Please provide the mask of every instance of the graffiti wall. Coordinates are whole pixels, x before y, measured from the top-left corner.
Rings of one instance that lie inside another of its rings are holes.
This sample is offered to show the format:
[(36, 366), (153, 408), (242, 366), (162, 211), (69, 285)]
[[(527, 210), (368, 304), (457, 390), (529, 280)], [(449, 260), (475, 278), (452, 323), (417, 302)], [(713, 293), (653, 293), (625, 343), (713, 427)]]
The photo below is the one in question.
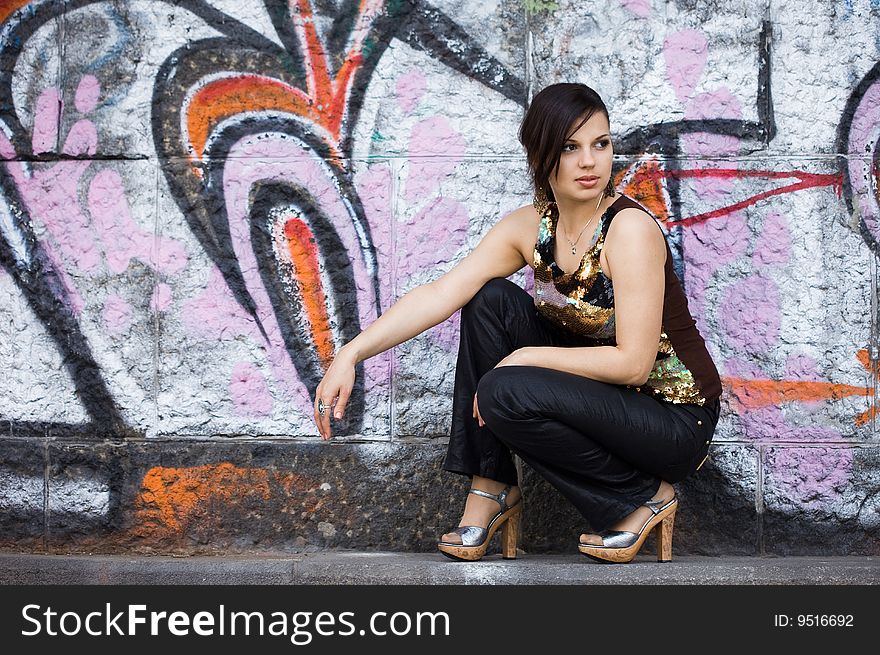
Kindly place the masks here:
[[(604, 0), (589, 7), (573, 2), (416, 0), (0, 0), (0, 410), (0, 546), (19, 549), (193, 552), (221, 549), (426, 548), (458, 517), (465, 482), (439, 470), (449, 423), (458, 316), (360, 366), (347, 420), (332, 443), (320, 442), (311, 419), (313, 392), (335, 352), (406, 292), (452, 268), (501, 216), (532, 199), (517, 133), (528, 98), (547, 83), (581, 80), (601, 92), (611, 112), (617, 188), (652, 210), (666, 232), (694, 314), (725, 382), (723, 413), (709, 463), (680, 489), (684, 503), (677, 549), (699, 553), (880, 553), (880, 479), (875, 410), (877, 391), (877, 256), (880, 251), (880, 39), (878, 2)], [(567, 549), (583, 526), (555, 492), (525, 470), (526, 491), (536, 512), (525, 522), (527, 549)], [(512, 279), (529, 287), (525, 270)]]

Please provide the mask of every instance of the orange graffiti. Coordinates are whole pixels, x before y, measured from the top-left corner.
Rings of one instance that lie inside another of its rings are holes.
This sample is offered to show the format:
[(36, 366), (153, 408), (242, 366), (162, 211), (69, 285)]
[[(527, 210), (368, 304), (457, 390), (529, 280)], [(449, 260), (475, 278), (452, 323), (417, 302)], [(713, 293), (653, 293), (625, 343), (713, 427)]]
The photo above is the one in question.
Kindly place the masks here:
[[(749, 410), (770, 406), (776, 406), (785, 402), (802, 401), (839, 400), (846, 397), (857, 396), (871, 397), (874, 392), (873, 386), (865, 387), (819, 381), (752, 379), (733, 377), (724, 377), (723, 381), (726, 388), (730, 390), (736, 403), (744, 409)], [(871, 362), (867, 350), (859, 350), (856, 357), (865, 369), (875, 376), (879, 365)], [(856, 425), (863, 425), (875, 415), (877, 410), (872, 401), (871, 407), (865, 412), (857, 416), (855, 420)]]
[(0, 0), (0, 24), (4, 23), (15, 11), (30, 3), (31, 0)]
[[(244, 509), (255, 502), (261, 506), (274, 497), (284, 500), (294, 493), (305, 494), (314, 486), (299, 475), (260, 468), (242, 468), (226, 463), (183, 468), (153, 467), (145, 474), (140, 492), (135, 501), (136, 527), (131, 531), (134, 536), (158, 539), (183, 535), (191, 527), (210, 522), (218, 509)], [(319, 501), (314, 501), (314, 506), (307, 508), (313, 512)]]
[(338, 146), (353, 77), (363, 63), (362, 46), (367, 27), (381, 6), (381, 2), (362, 0), (359, 7), (359, 16), (351, 46), (334, 77), (330, 75), (327, 54), (316, 29), (310, 0), (296, 0), (296, 6), (292, 16), (301, 41), (307, 75), (307, 92), (280, 81), (257, 75), (236, 75), (207, 83), (193, 97), (185, 111), (190, 143), (196, 159), (201, 159), (210, 133), (223, 120), (244, 112), (275, 110), (293, 114), (305, 118), (323, 130), (322, 138), (330, 149), (332, 157), (339, 157)]
[[(309, 94), (322, 109), (323, 123), (337, 139), (344, 114), (349, 82), (363, 60), (361, 53), (354, 49), (349, 51), (335, 78), (331, 79), (327, 65), (326, 54), (317, 32), (312, 14), (309, 0), (297, 0), (301, 27), (306, 44)], [(362, 0), (359, 9), (359, 15), (364, 16), (366, 2)]]
[(669, 219), (669, 212), (664, 199), (665, 197), (662, 187), (664, 177), (660, 169), (660, 164), (657, 160), (651, 159), (634, 165), (622, 171), (616, 176), (615, 185), (623, 194), (638, 201), (659, 220), (664, 223)]
[(309, 98), (299, 90), (279, 81), (255, 75), (244, 75), (218, 80), (207, 84), (195, 94), (187, 109), (187, 124), (190, 142), (196, 158), (201, 160), (209, 134), (216, 125), (225, 119), (243, 112), (261, 110), (276, 110), (295, 114), (306, 117), (315, 122), (321, 123), (321, 114), (315, 111)]
[(313, 236), (308, 226), (300, 219), (290, 219), (285, 223), (284, 233), (288, 240), (288, 247), (306, 315), (322, 366), (327, 369), (331, 363), (334, 353), (334, 347), (324, 292), (319, 273), (320, 267)]

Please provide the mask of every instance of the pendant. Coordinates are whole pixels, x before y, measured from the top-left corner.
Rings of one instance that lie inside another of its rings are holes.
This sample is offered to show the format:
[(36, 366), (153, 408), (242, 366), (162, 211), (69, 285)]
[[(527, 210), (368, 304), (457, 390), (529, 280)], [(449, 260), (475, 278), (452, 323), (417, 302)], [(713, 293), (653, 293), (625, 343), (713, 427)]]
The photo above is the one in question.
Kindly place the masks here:
[(576, 248), (574, 245), (571, 249), (571, 253), (573, 256), (576, 255)]

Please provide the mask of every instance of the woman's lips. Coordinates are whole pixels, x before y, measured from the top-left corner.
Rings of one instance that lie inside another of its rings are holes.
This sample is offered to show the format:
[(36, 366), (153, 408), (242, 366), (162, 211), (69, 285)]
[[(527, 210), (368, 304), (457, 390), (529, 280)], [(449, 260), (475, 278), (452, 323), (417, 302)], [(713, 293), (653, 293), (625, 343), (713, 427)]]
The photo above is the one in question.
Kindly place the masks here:
[(596, 185), (600, 177), (592, 176), (586, 176), (576, 179), (577, 183), (586, 188), (590, 188)]

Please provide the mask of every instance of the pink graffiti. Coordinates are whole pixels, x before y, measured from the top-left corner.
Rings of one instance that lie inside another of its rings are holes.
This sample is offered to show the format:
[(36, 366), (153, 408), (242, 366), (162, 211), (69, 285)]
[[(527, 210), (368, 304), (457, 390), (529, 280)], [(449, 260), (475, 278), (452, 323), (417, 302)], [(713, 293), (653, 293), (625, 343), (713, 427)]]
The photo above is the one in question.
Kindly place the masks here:
[(78, 112), (85, 114), (92, 112), (97, 105), (98, 100), (100, 96), (100, 85), (96, 77), (89, 75), (84, 75), (75, 93), (75, 106)]
[(410, 69), (398, 78), (396, 86), (397, 101), (402, 111), (406, 114), (411, 113), (425, 93), (427, 86), (427, 82), (424, 74), (415, 69)]
[(154, 270), (169, 274), (177, 274), (186, 267), (188, 257), (183, 245), (173, 240), (159, 237), (139, 226), (132, 218), (120, 175), (114, 170), (106, 169), (96, 174), (89, 186), (88, 197), (88, 207), (93, 219), (95, 230), (104, 246), (107, 266), (112, 273), (122, 273), (128, 268), (131, 259), (136, 258), (151, 266)]
[[(689, 102), (685, 114), (685, 119), (726, 118), (742, 119), (741, 102), (725, 87), (720, 87), (714, 91), (699, 94)], [(681, 135), (682, 147), (687, 154), (697, 156), (704, 155), (711, 156), (736, 153), (740, 140), (736, 137), (720, 134), (695, 132)], [(719, 163), (720, 167), (728, 168), (729, 163)]]
[[(693, 96), (704, 72), (708, 56), (708, 42), (704, 34), (695, 30), (682, 30), (669, 36), (663, 46), (668, 79), (678, 98), (685, 106), (685, 118), (691, 120), (711, 118), (742, 118), (741, 102), (724, 86)], [(703, 133), (684, 133), (679, 137), (682, 152), (692, 156), (713, 156), (736, 153), (739, 146), (739, 139), (728, 135)], [(730, 193), (734, 184), (734, 179), (705, 177), (687, 181), (697, 197), (709, 199), (723, 197)], [(730, 164), (710, 160), (703, 163), (704, 168), (721, 168)]]
[(34, 154), (53, 153), (57, 146), (57, 125), (59, 120), (61, 100), (60, 92), (56, 89), (48, 89), (38, 97), (35, 108), (32, 138), (32, 147)]
[[(43, 225), (48, 235), (40, 241), (66, 288), (75, 291), (76, 285), (67, 268), (71, 265), (76, 271), (94, 275), (99, 273), (102, 249), (110, 272), (119, 273), (125, 271), (131, 258), (137, 257), (159, 272), (174, 274), (185, 268), (187, 257), (182, 245), (171, 239), (159, 238), (139, 226), (132, 218), (121, 177), (114, 171), (105, 169), (96, 173), (89, 184), (87, 195), (87, 211), (80, 206), (80, 191), (87, 171), (94, 162), (87, 160), (61, 161), (45, 166), (36, 165), (31, 170), (20, 163), (10, 162), (6, 164), (34, 223)], [(38, 113), (34, 118), (33, 149), (40, 152), (57, 141), (57, 125), (60, 109), (60, 95), (57, 89), (46, 89), (37, 102)], [(69, 156), (93, 155), (97, 149), (97, 129), (91, 121), (82, 118), (71, 127), (61, 150)], [(94, 107), (100, 92), (97, 80), (91, 75), (81, 80), (76, 93), (76, 105), (83, 111)], [(5, 135), (0, 132), (0, 154), (13, 157), (15, 152)], [(83, 304), (72, 292), (72, 311), (78, 312)], [(55, 252), (56, 245), (61, 254)]]
[[(749, 439), (759, 443), (766, 442), (792, 441), (807, 442), (814, 440), (840, 440), (840, 434), (832, 429), (816, 425), (793, 425), (788, 423), (781, 407), (775, 406), (752, 407), (747, 409), (737, 404), (737, 419), (743, 432)], [(786, 360), (785, 370), (788, 377), (801, 380), (815, 380), (820, 378), (814, 359), (803, 355), (793, 355)], [(729, 375), (744, 379), (761, 379), (767, 377), (766, 373), (754, 362), (735, 357), (725, 361), (725, 369)]]
[(769, 212), (765, 218), (762, 236), (754, 250), (753, 259), (753, 266), (758, 267), (773, 264), (782, 264), (789, 261), (791, 254), (791, 237), (785, 217), (777, 212)]
[[(705, 292), (712, 287), (716, 273), (748, 256), (751, 241), (751, 274), (722, 289), (717, 302), (717, 337), (739, 355), (723, 361), (722, 371), (735, 378), (766, 380), (773, 377), (756, 362), (764, 362), (778, 345), (781, 333), (781, 296), (772, 274), (772, 267), (787, 264), (791, 255), (791, 235), (785, 217), (775, 212), (767, 213), (759, 233), (753, 236), (743, 212), (732, 211), (711, 221), (694, 222), (682, 233), (689, 299), (702, 333), (710, 334)], [(693, 120), (715, 118), (742, 118), (741, 103), (727, 87), (722, 86), (696, 95), (708, 58), (708, 41), (700, 31), (684, 30), (670, 35), (664, 46), (667, 76), (680, 102), (685, 105), (685, 118)], [(826, 463), (816, 451), (780, 449), (768, 462), (769, 471), (783, 494), (799, 487), (819, 496), (849, 478), (851, 470), (851, 452), (834, 450)], [(803, 426), (789, 423), (781, 408), (776, 406), (738, 407), (735, 417), (744, 435), (756, 441), (800, 441), (840, 439), (840, 433), (830, 428), (812, 425)], [(703, 133), (683, 133), (680, 138), (681, 151), (692, 157), (708, 157), (737, 153), (740, 141), (732, 136)], [(686, 180), (688, 193), (700, 199), (727, 199), (738, 183), (734, 175), (691, 176)], [(786, 361), (787, 379), (820, 380), (815, 360), (795, 352)], [(729, 163), (708, 160), (701, 164), (704, 169), (729, 168)]]
[(397, 273), (400, 279), (405, 279), (439, 262), (450, 262), (466, 241), (469, 217), (467, 209), (461, 202), (450, 198), (436, 197), (424, 206), (414, 217), (398, 224)]
[[(20, 163), (10, 162), (5, 164), (34, 220), (43, 222), (52, 240), (57, 244), (65, 258), (72, 261), (77, 268), (84, 271), (94, 271), (100, 260), (100, 254), (89, 232), (89, 220), (80, 209), (78, 198), (79, 182), (89, 165), (90, 161), (61, 161), (52, 165), (29, 169)], [(63, 148), (66, 154), (95, 154), (97, 143), (97, 135), (92, 123), (80, 121), (73, 126)], [(39, 131), (38, 143), (32, 144), (35, 150), (40, 150), (40, 143), (55, 142), (57, 133), (57, 124), (53, 122), (45, 128), (39, 126), (50, 124), (44, 113), (35, 117), (35, 131)], [(0, 132), (0, 154), (13, 159), (17, 154), (4, 133)], [(44, 92), (45, 96), (57, 97), (58, 92), (54, 88)], [(51, 102), (38, 101), (37, 106), (52, 106)], [(65, 282), (73, 287), (72, 279)], [(67, 273), (63, 267), (58, 274)], [(47, 134), (46, 130), (53, 130), (52, 134)]]
[(409, 170), (406, 180), (403, 196), (406, 201), (411, 203), (433, 193), (444, 179), (454, 172), (466, 150), (466, 144), (462, 135), (451, 127), (445, 118), (437, 116), (420, 121), (412, 129), (409, 142)]
[(243, 416), (258, 417), (264, 417), (270, 415), (273, 407), (273, 400), (266, 379), (258, 368), (250, 362), (239, 362), (233, 369), (229, 386), (229, 393), (235, 409), (236, 414)]
[(704, 336), (708, 334), (707, 315), (704, 290), (709, 288), (712, 279), (718, 271), (746, 253), (749, 240), (749, 230), (744, 214), (739, 211), (713, 220), (695, 224), (683, 234), (685, 269), (685, 286), (689, 293), (689, 304), (700, 331)]
[(865, 92), (853, 114), (847, 147), (848, 152), (857, 155), (847, 158), (848, 177), (854, 194), (854, 203), (858, 203), (860, 214), (866, 228), (875, 241), (880, 240), (880, 211), (878, 193), (871, 183), (877, 183), (880, 173), (873, 164), (872, 160), (862, 155), (867, 152), (873, 152), (877, 149), (880, 121), (880, 82), (875, 81)]
[[(456, 200), (437, 196), (416, 214), (414, 218), (398, 225), (398, 232), (401, 245), (398, 249), (398, 263), (397, 274), (400, 279), (405, 279), (419, 272), (433, 268), (439, 263), (452, 261), (466, 242), (469, 216), (466, 206)], [(430, 338), (447, 351), (454, 349), (458, 342), (459, 313), (455, 313), (452, 318), (435, 327), (429, 333)]]
[(763, 273), (756, 273), (736, 282), (726, 290), (720, 306), (721, 323), (728, 341), (739, 350), (752, 352), (771, 350), (778, 342), (780, 331), (780, 295), (775, 283)]
[[(371, 232), (380, 271), (392, 271), (393, 248), (391, 227), (393, 219), (391, 208), (392, 177), (390, 167), (383, 163), (369, 166), (365, 171), (355, 177), (355, 183)], [(364, 362), (364, 387), (366, 392), (389, 385), (391, 374), (391, 352), (387, 351)], [(383, 310), (390, 306), (392, 292), (391, 275), (379, 275), (380, 302)]]
[[(797, 504), (806, 509), (817, 509), (827, 506), (829, 497), (840, 496), (841, 488), (850, 484), (853, 459), (853, 448), (795, 448), (772, 448), (768, 451), (766, 464), (776, 492), (779, 496)], [(812, 438), (825, 439), (835, 436), (832, 431), (822, 431), (814, 427)]]
[(133, 310), (130, 304), (117, 294), (112, 294), (107, 296), (103, 308), (102, 314), (104, 325), (108, 332), (115, 335), (119, 335), (128, 331), (132, 323)]
[(693, 30), (682, 30), (669, 35), (664, 43), (664, 59), (666, 66), (667, 76), (680, 102), (685, 104), (692, 95), (697, 86), (705, 68), (708, 55), (708, 45), (705, 35), (701, 32)]
[(785, 379), (802, 380), (814, 380), (821, 379), (817, 361), (813, 358), (807, 355), (793, 355), (786, 360)]
[(651, 10), (651, 0), (621, 0), (621, 5), (635, 15), (644, 18), (649, 17)]
[[(775, 211), (767, 215), (751, 259), (754, 273), (726, 288), (722, 296), (720, 311), (722, 333), (727, 343), (742, 355), (724, 362), (725, 371), (731, 376), (746, 379), (766, 379), (773, 378), (757, 364), (777, 346), (780, 338), (780, 301), (778, 287), (768, 274), (772, 266), (786, 264), (790, 256), (791, 237), (786, 219)], [(777, 492), (791, 498), (801, 498), (805, 505), (822, 504), (822, 499), (851, 478), (852, 454), (848, 449), (805, 449), (782, 448), (772, 450), (766, 463)], [(780, 406), (744, 407), (734, 401), (742, 434), (757, 442), (797, 441), (801, 442), (839, 440), (841, 436), (838, 430), (814, 424), (796, 425), (789, 422)], [(784, 369), (784, 378), (791, 380), (818, 381), (822, 379), (815, 358), (796, 353), (787, 358)], [(800, 401), (802, 408), (821, 401)]]
[(150, 309), (154, 312), (162, 312), (167, 311), (171, 304), (172, 300), (172, 292), (169, 285), (164, 283), (159, 283), (152, 291), (150, 303)]
[(212, 265), (209, 271), (208, 282), (197, 296), (183, 303), (181, 314), (183, 324), (189, 332), (207, 339), (232, 340), (239, 336), (246, 336), (258, 341), (260, 334), (253, 318), (238, 304), (218, 268)]
[[(704, 292), (717, 271), (742, 255), (747, 247), (749, 233), (744, 215), (732, 213), (725, 217), (693, 225), (682, 234), (686, 264), (686, 287), (690, 292), (691, 306), (701, 332), (708, 334)], [(668, 79), (678, 98), (685, 106), (685, 116), (689, 119), (713, 118), (719, 116), (735, 117), (741, 112), (736, 100), (725, 87), (693, 97), (703, 75), (708, 57), (708, 41), (702, 32), (694, 30), (681, 30), (670, 35), (663, 44)], [(703, 156), (735, 151), (738, 141), (722, 135), (686, 133), (680, 136), (682, 150), (688, 155)], [(705, 177), (686, 180), (695, 197), (707, 199), (721, 197), (729, 193), (733, 187), (734, 180), (721, 177)], [(708, 168), (721, 166), (720, 162), (705, 161), (704, 165)]]
[[(448, 197), (435, 196), (444, 180), (454, 173), (466, 150), (466, 143), (462, 135), (451, 127), (445, 118), (437, 116), (422, 120), (412, 128), (409, 145), (409, 169), (402, 197), (409, 203), (425, 202), (413, 217), (398, 223), (396, 249), (397, 279), (407, 279), (420, 272), (433, 269), (440, 263), (452, 261), (465, 244), (470, 217), (466, 207), (458, 201)], [(447, 352), (456, 348), (458, 341), (459, 313), (427, 332), (429, 338)], [(436, 154), (441, 158), (430, 157)]]
[[(686, 119), (721, 118), (741, 118), (742, 114), (740, 102), (725, 86), (712, 92), (700, 94), (691, 100), (685, 113)], [(691, 132), (680, 135), (680, 142), (683, 152), (694, 157), (706, 156), (711, 157), (722, 155), (735, 154), (738, 150), (740, 141), (738, 137), (721, 134), (698, 132)], [(723, 199), (729, 196), (737, 181), (731, 177), (719, 176), (692, 178), (687, 181), (696, 197), (708, 199)], [(704, 169), (720, 168), (729, 168), (730, 162), (708, 159), (700, 163)]]

